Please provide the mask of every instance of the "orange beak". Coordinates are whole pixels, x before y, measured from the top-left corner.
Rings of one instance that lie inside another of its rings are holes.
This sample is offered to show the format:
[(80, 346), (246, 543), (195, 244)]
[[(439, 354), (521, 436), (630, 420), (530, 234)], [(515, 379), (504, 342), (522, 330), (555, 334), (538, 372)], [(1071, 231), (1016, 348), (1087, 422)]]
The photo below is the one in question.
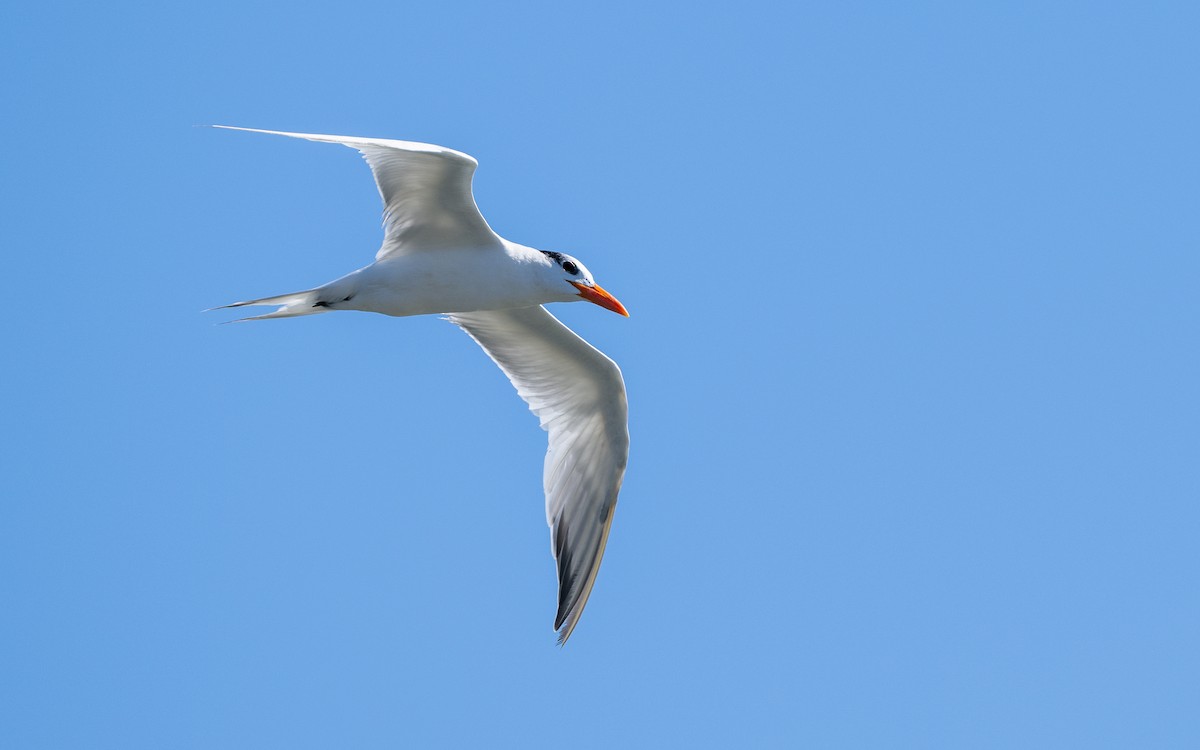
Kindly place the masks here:
[(579, 296), (602, 307), (627, 317), (630, 315), (624, 306), (608, 292), (598, 285), (587, 286), (573, 281), (568, 281), (578, 290)]

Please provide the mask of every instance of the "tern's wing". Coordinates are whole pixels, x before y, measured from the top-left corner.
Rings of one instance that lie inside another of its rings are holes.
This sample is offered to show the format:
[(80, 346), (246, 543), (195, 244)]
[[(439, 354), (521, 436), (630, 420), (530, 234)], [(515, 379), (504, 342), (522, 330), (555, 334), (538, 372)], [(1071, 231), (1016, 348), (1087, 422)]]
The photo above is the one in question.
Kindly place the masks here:
[(501, 240), (490, 228), (477, 208), (472, 192), (472, 177), (478, 162), (469, 155), (436, 145), (395, 140), (298, 133), (218, 126), (222, 128), (280, 135), (322, 142), (339, 143), (358, 150), (371, 168), (384, 204), (385, 238), (376, 259), (394, 254), (451, 247), (464, 248), (501, 247)]
[(626, 392), (620, 370), (614, 362), (567, 328), (541, 306), (507, 310), (451, 314), (449, 318), (477, 341), (505, 373), (549, 433), (549, 448), (545, 459), (544, 480), (547, 514), (559, 576), (559, 598), (555, 625), (560, 644), (566, 642), (577, 623), (593, 585), (601, 561), (626, 465), (629, 445)]

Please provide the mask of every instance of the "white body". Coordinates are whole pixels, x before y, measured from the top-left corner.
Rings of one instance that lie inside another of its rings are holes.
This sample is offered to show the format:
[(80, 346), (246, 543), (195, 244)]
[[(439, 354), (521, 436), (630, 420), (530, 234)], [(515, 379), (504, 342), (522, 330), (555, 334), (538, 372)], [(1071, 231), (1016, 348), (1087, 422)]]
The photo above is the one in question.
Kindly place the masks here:
[[(509, 309), (529, 306), (529, 299), (568, 302), (580, 299), (575, 290), (561, 281), (558, 274), (549, 275), (555, 264), (542, 252), (501, 239), (500, 252), (495, 247), (442, 249), (435, 254), (421, 253), (390, 255), (313, 291), (334, 310), (356, 310), (399, 316)], [(444, 274), (447, 266), (456, 270), (451, 277)]]

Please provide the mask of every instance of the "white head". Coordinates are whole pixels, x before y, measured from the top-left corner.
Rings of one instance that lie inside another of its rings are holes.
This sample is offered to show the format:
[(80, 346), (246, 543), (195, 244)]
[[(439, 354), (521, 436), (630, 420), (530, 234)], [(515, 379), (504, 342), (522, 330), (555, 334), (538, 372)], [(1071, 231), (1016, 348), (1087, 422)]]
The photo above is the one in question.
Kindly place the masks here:
[(591, 274), (583, 264), (574, 257), (561, 253), (549, 251), (541, 251), (551, 263), (550, 273), (554, 276), (552, 283), (564, 282), (574, 289), (566, 291), (566, 300), (572, 301), (576, 298), (581, 298), (624, 316), (629, 316), (624, 306), (614, 297), (595, 282)]

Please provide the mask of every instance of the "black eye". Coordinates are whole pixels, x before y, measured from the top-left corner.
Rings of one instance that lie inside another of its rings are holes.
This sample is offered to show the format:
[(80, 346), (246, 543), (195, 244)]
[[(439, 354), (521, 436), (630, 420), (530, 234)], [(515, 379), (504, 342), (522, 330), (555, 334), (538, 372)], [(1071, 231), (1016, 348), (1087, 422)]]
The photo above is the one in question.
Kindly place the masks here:
[(572, 275), (577, 275), (579, 272), (577, 265), (571, 261), (565, 261), (562, 266), (565, 271)]

